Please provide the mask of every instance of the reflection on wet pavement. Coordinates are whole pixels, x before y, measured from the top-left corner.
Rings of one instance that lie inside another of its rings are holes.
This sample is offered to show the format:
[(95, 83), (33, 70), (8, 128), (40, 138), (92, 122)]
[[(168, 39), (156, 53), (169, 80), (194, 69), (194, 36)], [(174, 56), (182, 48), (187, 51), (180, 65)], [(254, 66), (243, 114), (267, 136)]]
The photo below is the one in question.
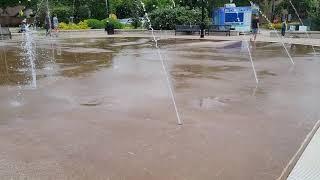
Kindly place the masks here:
[(210, 109), (216, 109), (220, 107), (222, 107), (228, 104), (226, 103), (231, 100), (229, 99), (223, 99), (219, 97), (204, 97), (206, 98), (201, 98), (199, 101), (199, 108)]
[[(258, 43), (250, 45), (261, 83), (256, 87), (247, 53), (243, 43), (234, 41), (214, 41), (171, 39), (158, 41), (168, 67), (184, 126), (177, 128), (175, 113), (172, 106), (164, 74), (152, 40), (147, 38), (111, 38), (100, 38), (55, 39), (51, 41), (37, 38), (36, 61), (38, 89), (28, 88), (30, 77), (28, 66), (24, 61), (18, 41), (6, 42), (6, 50), (1, 52), (0, 73), (0, 177), (6, 179), (108, 179), (113, 180), (128, 179), (132, 180), (151, 179), (172, 179), (209, 180), (215, 179), (244, 180), (258, 179), (263, 180), (276, 179), (319, 117), (318, 108), (320, 104), (319, 58), (313, 56), (311, 47), (298, 45), (289, 46), (296, 65), (292, 67), (280, 43)], [(6, 53), (6, 60), (2, 53)]]
[(193, 78), (200, 78), (204, 77), (207, 78), (220, 79), (223, 77), (218, 77), (218, 73), (230, 71), (238, 71), (244, 68), (240, 67), (241, 66), (214, 66), (214, 67), (198, 65), (191, 65), (185, 64), (183, 65), (177, 65), (173, 68), (177, 69), (176, 71), (172, 71), (172, 74), (174, 78), (186, 78), (184, 77)]

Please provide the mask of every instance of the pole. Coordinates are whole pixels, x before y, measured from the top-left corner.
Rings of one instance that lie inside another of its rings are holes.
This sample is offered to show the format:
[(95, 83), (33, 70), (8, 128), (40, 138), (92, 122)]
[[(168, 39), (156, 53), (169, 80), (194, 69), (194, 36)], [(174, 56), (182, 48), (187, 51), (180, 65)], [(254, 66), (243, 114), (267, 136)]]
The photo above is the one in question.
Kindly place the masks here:
[(205, 27), (204, 18), (205, 20), (204, 11), (204, 0), (200, 0), (202, 1), (202, 14), (201, 25), (200, 29), (201, 27), (200, 38), (204, 38), (204, 25)]
[(110, 10), (109, 5), (109, 1), (107, 0), (105, 0), (106, 5), (107, 15), (109, 18), (110, 11), (109, 8)]
[(46, 7), (47, 5), (46, 9), (47, 7), (47, 15), (49, 19), (48, 18), (49, 27), (50, 37), (51, 35), (52, 25), (50, 12), (49, 5), (49, 0), (46, 1)]
[(271, 19), (273, 23), (275, 19), (275, 0), (272, 0), (272, 13), (271, 11), (272, 15), (271, 13)]

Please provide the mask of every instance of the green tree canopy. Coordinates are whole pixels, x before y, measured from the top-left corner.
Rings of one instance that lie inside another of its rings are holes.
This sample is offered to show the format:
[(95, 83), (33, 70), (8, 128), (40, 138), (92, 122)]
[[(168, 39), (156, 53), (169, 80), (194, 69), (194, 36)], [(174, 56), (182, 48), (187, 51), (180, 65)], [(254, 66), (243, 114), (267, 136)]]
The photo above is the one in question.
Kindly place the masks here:
[[(79, 21), (83, 19), (93, 18), (98, 19), (105, 19), (107, 16), (106, 0), (48, 0), (50, 9), (50, 12), (57, 14), (62, 21), (68, 21), (70, 16), (74, 16), (76, 21)], [(108, 0), (110, 7), (109, 6), (110, 13), (116, 14), (118, 18), (134, 18), (143, 16), (144, 13), (141, 4), (140, 0)], [(202, 7), (202, 0), (141, 0), (145, 3), (146, 11), (149, 13), (163, 9), (173, 8), (173, 5), (183, 7), (188, 10), (196, 9)], [(319, 11), (319, 0), (292, 0), (293, 3), (302, 19), (310, 18), (315, 26), (320, 26), (319, 18), (320, 16)], [(289, 0), (251, 0), (259, 5), (263, 13), (271, 18), (273, 14), (273, 4), (275, 5), (277, 14), (281, 14), (282, 9), (287, 9), (289, 13), (294, 15), (295, 12), (289, 3)], [(45, 14), (46, 10), (46, 4), (47, 0), (0, 0), (0, 6), (3, 7), (21, 5), (34, 9), (35, 11), (39, 10), (38, 14)], [(222, 7), (224, 4), (229, 2), (229, 0), (203, 0), (207, 11), (207, 16), (210, 16), (214, 7)], [(249, 6), (250, 4), (249, 0), (234, 0), (237, 6)]]

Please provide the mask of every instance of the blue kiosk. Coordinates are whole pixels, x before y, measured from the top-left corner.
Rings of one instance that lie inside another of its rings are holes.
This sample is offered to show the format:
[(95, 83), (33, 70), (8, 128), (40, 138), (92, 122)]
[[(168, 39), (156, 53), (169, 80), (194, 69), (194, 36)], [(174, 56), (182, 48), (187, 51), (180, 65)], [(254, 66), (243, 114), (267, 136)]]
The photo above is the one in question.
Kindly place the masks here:
[(252, 14), (257, 14), (258, 10), (257, 12), (258, 7), (254, 6), (238, 7), (233, 3), (229, 4), (225, 4), (225, 6), (220, 8), (214, 9), (213, 14), (213, 24), (216, 25), (231, 25), (234, 30), (241, 32), (247, 32), (251, 31), (251, 28)]

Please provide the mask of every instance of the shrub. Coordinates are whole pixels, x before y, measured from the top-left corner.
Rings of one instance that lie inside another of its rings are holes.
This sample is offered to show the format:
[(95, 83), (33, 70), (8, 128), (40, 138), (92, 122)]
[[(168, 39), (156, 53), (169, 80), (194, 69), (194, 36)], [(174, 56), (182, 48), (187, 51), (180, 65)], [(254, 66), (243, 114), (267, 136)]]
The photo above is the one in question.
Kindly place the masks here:
[(134, 29), (134, 28), (131, 24), (128, 24), (124, 25), (123, 29)]
[[(178, 6), (175, 8), (168, 7), (164, 8), (160, 8), (155, 10), (150, 13), (150, 18), (152, 25), (154, 29), (168, 29), (166, 30), (174, 29), (176, 24), (177, 25), (190, 25), (188, 24), (196, 25), (194, 24), (200, 25), (201, 23), (201, 9), (198, 8), (194, 9), (188, 9), (185, 7), (182, 7)], [(206, 25), (210, 24), (210, 22), (209, 18), (205, 18), (205, 23)], [(148, 28), (148, 24), (146, 24), (147, 26)], [(207, 12), (204, 13), (207, 14)]]
[(109, 18), (116, 19), (118, 19), (116, 15), (114, 14), (109, 14)]
[(60, 23), (59, 24), (59, 29), (64, 30), (66, 30), (68, 26), (66, 23), (62, 22)]
[(69, 23), (68, 25), (70, 30), (79, 30), (80, 29), (78, 25), (74, 23)]
[(311, 17), (311, 21), (312, 25), (311, 23), (311, 29), (315, 31), (319, 31), (320, 29), (320, 12), (318, 16), (313, 16)]
[(307, 2), (306, 0), (308, 15), (311, 21), (311, 29), (314, 30), (320, 30), (320, 1), (318, 0), (308, 0)]
[(85, 29), (89, 29), (89, 27), (86, 21), (80, 21), (78, 24), (72, 23), (67, 24), (63, 22), (61, 23), (59, 23), (59, 29), (64, 30), (76, 30)]
[(125, 26), (121, 23), (120, 22), (119, 20), (112, 18), (108, 18), (103, 20), (102, 21), (104, 25), (104, 27), (108, 24), (106, 23), (111, 23), (114, 27), (116, 29), (123, 29), (124, 27)]
[(105, 23), (102, 21), (95, 19), (89, 19), (87, 20), (86, 20), (89, 27), (93, 29), (101, 29), (105, 28)]
[(316, 9), (308, 14), (310, 14), (311, 25), (311, 29), (315, 31), (316, 31), (320, 30), (320, 1), (319, 4), (318, 9)]
[(136, 30), (137, 28), (142, 26), (142, 23), (139, 18), (133, 18), (133, 22), (131, 24)]
[(72, 10), (71, 8), (67, 6), (58, 5), (53, 7), (53, 11), (52, 14), (57, 14), (60, 22), (67, 22), (69, 21), (69, 17), (72, 16)]
[(88, 24), (88, 21), (86, 20), (82, 21), (81, 20), (78, 24), (79, 28), (82, 29), (89, 29), (90, 28)]
[(282, 23), (273, 23), (268, 25), (268, 29), (274, 30), (273, 29), (279, 30), (282, 29)]

